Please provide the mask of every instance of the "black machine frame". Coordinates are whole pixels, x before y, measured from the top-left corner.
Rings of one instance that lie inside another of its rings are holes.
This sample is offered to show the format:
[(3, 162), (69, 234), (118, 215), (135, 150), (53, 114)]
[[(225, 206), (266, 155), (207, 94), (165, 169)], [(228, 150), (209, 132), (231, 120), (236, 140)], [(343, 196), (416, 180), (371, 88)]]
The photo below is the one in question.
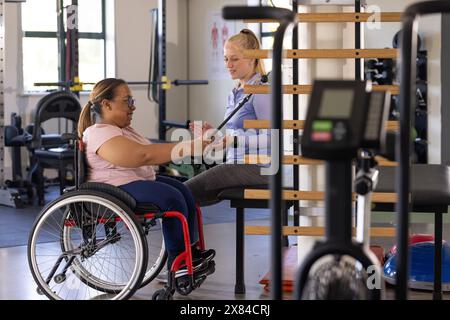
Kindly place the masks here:
[[(412, 144), (410, 137), (411, 127), (411, 120), (413, 117), (411, 105), (415, 106), (416, 98), (415, 92), (416, 84), (416, 69), (418, 22), (417, 20), (420, 16), (432, 14), (450, 13), (450, 2), (445, 0), (432, 0), (413, 4), (406, 8), (403, 14), (402, 33), (402, 37), (400, 51), (400, 58), (398, 62), (400, 69), (400, 91), (399, 100), (400, 122), (400, 133), (397, 138), (397, 153), (396, 157), (399, 162), (399, 170), (397, 170), (396, 183), (396, 188), (398, 193), (397, 212), (398, 231), (397, 235), (398, 251), (398, 264), (396, 284), (396, 298), (402, 300), (406, 300), (408, 296), (409, 262), (409, 214), (411, 210), (410, 196), (411, 184), (411, 164), (412, 160), (411, 156)], [(435, 274), (441, 275), (440, 266), (435, 266)]]
[[(325, 223), (325, 240), (316, 243), (312, 252), (308, 254), (298, 270), (295, 288), (296, 298), (302, 299), (312, 267), (320, 259), (326, 256), (333, 256), (338, 262), (338, 257), (346, 255), (351, 257), (362, 265), (363, 270), (369, 270), (375, 263), (365, 251), (367, 244), (363, 239), (358, 239), (356, 243), (352, 241), (352, 193), (353, 159), (357, 158), (358, 149), (373, 146), (376, 150), (385, 145), (385, 139), (386, 133), (384, 124), (387, 120), (388, 112), (389, 93), (367, 92), (367, 82), (358, 80), (352, 81), (341, 81), (323, 80), (314, 82), (302, 139), (302, 154), (309, 158), (325, 160), (326, 170), (325, 210), (326, 214)], [(338, 116), (321, 114), (324, 101), (324, 94), (328, 90), (353, 91), (352, 107), (347, 115)], [(312, 140), (312, 133), (316, 131), (313, 127), (313, 121), (320, 121), (324, 119), (335, 124), (346, 123), (347, 130), (346, 139), (320, 142)], [(367, 298), (371, 300), (381, 300), (381, 288), (373, 288), (367, 292)], [(328, 292), (331, 298), (339, 298), (336, 293)], [(367, 156), (367, 167), (371, 161)], [(375, 274), (380, 277), (379, 269)], [(343, 282), (342, 286), (350, 285)], [(354, 282), (355, 288), (358, 282)]]

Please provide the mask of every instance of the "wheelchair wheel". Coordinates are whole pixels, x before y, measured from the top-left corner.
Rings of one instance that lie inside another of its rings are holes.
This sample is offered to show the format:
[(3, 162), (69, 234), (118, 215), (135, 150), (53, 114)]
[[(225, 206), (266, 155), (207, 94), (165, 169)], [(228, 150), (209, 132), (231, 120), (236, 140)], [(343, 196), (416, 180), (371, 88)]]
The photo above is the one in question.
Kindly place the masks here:
[(167, 258), (167, 253), (165, 247), (162, 229), (162, 219), (146, 219), (142, 217), (137, 216), (137, 217), (143, 228), (144, 235), (146, 239), (148, 250), (148, 261), (146, 271), (142, 283), (140, 287), (141, 288), (147, 285), (159, 274), (166, 264)]
[(315, 266), (311, 269), (308, 279), (302, 292), (301, 300), (366, 300), (370, 299), (370, 293), (367, 284), (367, 274), (359, 266), (360, 264), (355, 260), (347, 256), (329, 256), (323, 258), (316, 262)]
[(77, 300), (98, 299), (127, 299), (134, 293), (141, 283), (147, 266), (147, 245), (141, 227), (130, 210), (120, 201), (104, 193), (87, 190), (69, 192), (53, 201), (44, 208), (34, 224), (29, 238), (28, 249), (28, 261), (33, 276), (38, 286), (38, 292), (45, 294), (49, 299)]

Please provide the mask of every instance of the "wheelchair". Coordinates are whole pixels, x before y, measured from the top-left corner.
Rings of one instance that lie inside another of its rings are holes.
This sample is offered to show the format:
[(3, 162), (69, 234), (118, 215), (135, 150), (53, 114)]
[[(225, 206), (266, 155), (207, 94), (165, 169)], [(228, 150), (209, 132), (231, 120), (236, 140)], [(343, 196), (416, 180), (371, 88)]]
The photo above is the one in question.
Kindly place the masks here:
[[(37, 292), (51, 299), (64, 300), (122, 300), (130, 298), (136, 291), (150, 283), (165, 266), (167, 258), (162, 231), (161, 219), (174, 218), (181, 220), (184, 235), (185, 251), (176, 258), (169, 271), (167, 284), (153, 294), (152, 300), (171, 300), (176, 291), (182, 295), (187, 295), (200, 286), (207, 277), (215, 271), (215, 261), (207, 261), (207, 266), (198, 272), (193, 273), (191, 245), (187, 220), (180, 212), (164, 212), (151, 203), (136, 203), (135, 199), (118, 187), (101, 183), (85, 182), (87, 169), (83, 142), (77, 139), (75, 135), (67, 135), (66, 138), (76, 142), (76, 186), (65, 190), (63, 195), (48, 204), (42, 209), (33, 226), (29, 238), (27, 251), (29, 267), (38, 287)], [(199, 237), (196, 247), (201, 250), (205, 249), (201, 211), (197, 206)], [(183, 267), (187, 267), (187, 275), (175, 279), (175, 272)]]

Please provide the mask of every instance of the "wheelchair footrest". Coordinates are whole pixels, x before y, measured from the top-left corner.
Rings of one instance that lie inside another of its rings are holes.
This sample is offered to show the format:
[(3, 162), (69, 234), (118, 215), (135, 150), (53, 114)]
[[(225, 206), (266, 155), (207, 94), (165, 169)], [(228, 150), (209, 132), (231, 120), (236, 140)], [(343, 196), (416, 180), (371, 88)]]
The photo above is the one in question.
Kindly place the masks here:
[(195, 284), (195, 288), (196, 288), (200, 287), (202, 283), (206, 280), (207, 277), (215, 272), (215, 263), (212, 259), (212, 261), (210, 261), (207, 268), (195, 274), (194, 280)]

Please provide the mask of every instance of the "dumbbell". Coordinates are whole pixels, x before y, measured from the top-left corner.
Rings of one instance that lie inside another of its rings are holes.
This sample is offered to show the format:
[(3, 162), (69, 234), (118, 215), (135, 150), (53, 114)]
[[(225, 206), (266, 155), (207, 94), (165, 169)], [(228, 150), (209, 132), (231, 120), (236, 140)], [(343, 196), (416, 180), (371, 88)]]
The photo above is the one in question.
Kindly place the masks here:
[(415, 159), (415, 163), (427, 163), (427, 156), (428, 142), (425, 140), (421, 139), (417, 139), (414, 143)]
[(392, 59), (369, 59), (366, 63), (366, 69), (369, 70), (377, 70), (380, 72), (384, 71), (385, 70), (390, 70), (393, 68), (394, 64)]
[(427, 80), (427, 56), (422, 52), (420, 53), (419, 53), (416, 60), (417, 66), (417, 78), (421, 80)]
[(422, 109), (426, 109), (427, 105), (427, 84), (426, 82), (421, 80), (416, 83), (416, 92), (417, 106)]
[(393, 73), (391, 70), (387, 70), (383, 71), (380, 73), (376, 70), (372, 70), (366, 73), (366, 78), (371, 81), (380, 85), (387, 85), (392, 84), (393, 80)]
[(425, 110), (417, 109), (415, 111), (415, 115), (414, 128), (416, 129), (417, 133), (417, 137), (421, 138), (425, 138), (427, 135), (427, 113)]

